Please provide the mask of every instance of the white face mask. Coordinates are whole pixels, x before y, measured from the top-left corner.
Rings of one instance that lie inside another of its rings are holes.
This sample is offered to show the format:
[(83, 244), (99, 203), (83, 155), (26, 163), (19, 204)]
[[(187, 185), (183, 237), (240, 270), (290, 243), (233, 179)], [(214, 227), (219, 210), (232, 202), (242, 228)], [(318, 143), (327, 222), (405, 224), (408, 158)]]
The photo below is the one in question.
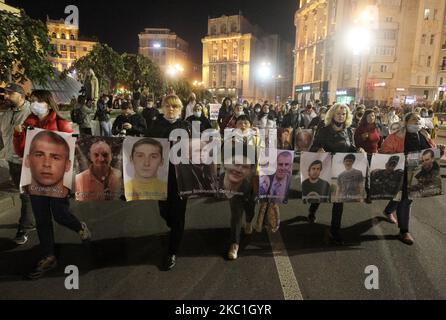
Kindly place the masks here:
[(47, 115), (49, 110), (48, 106), (46, 103), (33, 102), (30, 106), (31, 112), (38, 117), (43, 117)]
[(176, 122), (179, 118), (180, 117), (177, 117), (173, 119), (167, 118), (165, 115), (164, 117), (165, 119), (172, 124)]
[(410, 133), (418, 133), (422, 128), (422, 126), (417, 124), (413, 124), (415, 125), (407, 125), (407, 131)]
[(195, 117), (200, 118), (201, 118), (202, 114), (202, 112), (195, 112), (193, 113)]

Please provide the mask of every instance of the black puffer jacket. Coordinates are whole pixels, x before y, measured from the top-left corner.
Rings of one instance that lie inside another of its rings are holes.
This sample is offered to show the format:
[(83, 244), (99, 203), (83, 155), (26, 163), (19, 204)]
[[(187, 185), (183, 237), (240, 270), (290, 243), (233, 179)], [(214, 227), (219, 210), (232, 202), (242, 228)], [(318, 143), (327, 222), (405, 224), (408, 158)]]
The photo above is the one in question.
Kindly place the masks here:
[(336, 132), (330, 124), (320, 129), (317, 133), (312, 146), (310, 150), (312, 152), (316, 152), (321, 148), (325, 150), (325, 152), (336, 153), (341, 153), (358, 152), (358, 148), (354, 144), (353, 132), (351, 128), (347, 128), (340, 132)]

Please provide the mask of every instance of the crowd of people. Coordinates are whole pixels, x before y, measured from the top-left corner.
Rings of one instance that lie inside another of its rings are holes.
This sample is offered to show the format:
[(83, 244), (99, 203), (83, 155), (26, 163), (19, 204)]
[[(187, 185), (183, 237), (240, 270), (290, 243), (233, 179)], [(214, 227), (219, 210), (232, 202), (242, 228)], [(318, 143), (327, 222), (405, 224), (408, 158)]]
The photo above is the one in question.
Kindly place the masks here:
[[(258, 136), (258, 129), (313, 130), (314, 139), (310, 152), (349, 153), (366, 153), (370, 159), (373, 153), (407, 153), (437, 147), (444, 153), (444, 145), (437, 146), (433, 140), (439, 129), (438, 121), (431, 108), (418, 106), (397, 108), (391, 107), (366, 107), (360, 104), (336, 104), (323, 106), (318, 100), (301, 104), (297, 101), (291, 101), (281, 106), (267, 103), (234, 102), (229, 96), (223, 100), (217, 118), (210, 120), (210, 103), (217, 104), (216, 97), (209, 101), (198, 101), (193, 93), (185, 102), (171, 92), (163, 98), (160, 105), (150, 99), (142, 101), (141, 95), (114, 98), (104, 94), (96, 101), (83, 95), (79, 96), (71, 113), (71, 120), (79, 126), (80, 135), (92, 135), (92, 121), (100, 121), (101, 137), (124, 136), (156, 138), (169, 138), (170, 133), (177, 128), (187, 130), (191, 136), (192, 122), (200, 122), (200, 132), (213, 128), (223, 133), (229, 129), (238, 129), (241, 134), (240, 141), (248, 146), (257, 147), (262, 143)], [(70, 122), (61, 115), (49, 91), (34, 91), (27, 102), (23, 88), (15, 84), (9, 84), (6, 88), (6, 97), (13, 106), (3, 114), (0, 124), (0, 131), (8, 159), (11, 177), (18, 189), (27, 127), (32, 127), (69, 133), (73, 132)], [(43, 254), (35, 269), (27, 276), (31, 279), (36, 279), (57, 266), (57, 259), (54, 252), (54, 238), (52, 226), (52, 217), (60, 224), (78, 233), (82, 241), (89, 241), (91, 235), (85, 222), (80, 222), (70, 210), (68, 198), (59, 199), (21, 194), (22, 208), (18, 231), (14, 240), (18, 244), (26, 243), (29, 232), (37, 228)], [(230, 260), (237, 260), (244, 212), (246, 216), (244, 232), (248, 234), (252, 233), (256, 204), (260, 202), (260, 212), (255, 230), (261, 231), (264, 225), (263, 216), (267, 213), (271, 231), (278, 231), (280, 222), (279, 202), (259, 199), (258, 167), (250, 185), (244, 185), (243, 195), (236, 195), (230, 198), (231, 218), (231, 242), (227, 256)], [(169, 243), (165, 263), (166, 271), (175, 267), (185, 227), (187, 200), (179, 196), (177, 179), (174, 166), (170, 164), (168, 183), (168, 200), (159, 202), (160, 213), (170, 229)], [(398, 201), (391, 201), (383, 211), (390, 223), (398, 223), (400, 240), (407, 245), (413, 244), (414, 240), (409, 231), (409, 220), (412, 201), (404, 191), (402, 199)], [(334, 202), (332, 209), (332, 221), (328, 236), (334, 243), (342, 245), (341, 227), (344, 204)], [(311, 203), (308, 213), (309, 224), (315, 222), (320, 203)], [(119, 105), (121, 113), (113, 122), (110, 115), (114, 105)], [(271, 180), (275, 182), (283, 178), (285, 171), (278, 170)], [(285, 169), (289, 171), (288, 154), (282, 154)], [(407, 175), (406, 171), (403, 190), (407, 190)]]

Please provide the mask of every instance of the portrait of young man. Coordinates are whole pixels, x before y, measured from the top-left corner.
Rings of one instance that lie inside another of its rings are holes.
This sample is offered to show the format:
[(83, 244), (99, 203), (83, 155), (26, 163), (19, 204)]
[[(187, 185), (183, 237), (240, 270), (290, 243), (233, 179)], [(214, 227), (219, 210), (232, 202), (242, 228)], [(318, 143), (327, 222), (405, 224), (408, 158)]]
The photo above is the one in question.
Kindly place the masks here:
[(336, 193), (335, 197), (336, 201), (343, 202), (359, 201), (365, 197), (365, 180), (364, 173), (360, 170), (354, 168), (354, 165), (357, 160), (356, 155), (352, 154), (347, 154), (343, 160), (344, 171), (339, 174), (337, 178), (337, 184)]
[[(32, 195), (53, 197), (56, 198), (63, 198), (67, 196), (69, 192), (69, 188), (64, 185), (64, 181), (65, 175), (69, 173), (72, 169), (72, 162), (70, 159), (70, 147), (68, 143), (63, 137), (56, 133), (51, 131), (41, 131), (33, 136), (35, 131), (31, 130), (31, 141), (28, 154), (25, 151), (25, 157), (23, 174), (27, 175), (30, 171), (31, 183), (23, 186), (23, 190), (27, 193)], [(22, 176), (22, 182), (25, 183), (26, 179)]]
[(139, 140), (138, 140), (131, 146), (130, 159), (124, 159), (124, 168), (127, 168), (127, 160), (133, 169), (133, 178), (129, 181), (125, 181), (125, 196), (127, 201), (146, 200), (167, 200), (167, 175), (161, 179), (159, 177), (159, 170), (166, 165), (163, 152), (164, 148), (159, 140), (150, 138), (144, 138)]
[(322, 160), (315, 160), (308, 166), (308, 178), (302, 182), (302, 195), (304, 203), (321, 203), (330, 201), (330, 184), (325, 180), (321, 178), (321, 174), (324, 167)]

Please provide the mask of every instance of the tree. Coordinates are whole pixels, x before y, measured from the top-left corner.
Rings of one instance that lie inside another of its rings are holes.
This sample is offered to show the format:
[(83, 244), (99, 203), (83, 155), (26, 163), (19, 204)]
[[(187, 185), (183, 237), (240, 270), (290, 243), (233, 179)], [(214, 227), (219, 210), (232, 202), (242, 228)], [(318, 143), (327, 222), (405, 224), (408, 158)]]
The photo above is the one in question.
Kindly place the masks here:
[(51, 44), (46, 25), (42, 22), (31, 18), (22, 10), (20, 14), (16, 14), (1, 10), (0, 15), (0, 81), (7, 82), (11, 81), (23, 83), (30, 80), (46, 85), (48, 77), (54, 78), (54, 71), (51, 63), (48, 58), (58, 56), (56, 48)]
[(185, 79), (180, 79), (178, 80), (173, 80), (167, 81), (167, 85), (168, 87), (172, 87), (175, 92), (176, 95), (183, 101), (187, 101), (192, 92), (192, 85)]
[(163, 92), (163, 80), (160, 68), (151, 60), (143, 55), (123, 54), (122, 57), (123, 63), (124, 65), (126, 78), (124, 82), (130, 89), (136, 81), (139, 80), (141, 84), (149, 88), (150, 92), (157, 96), (161, 96)]
[(210, 101), (211, 101), (213, 96), (211, 92), (210, 91), (200, 87), (195, 87), (193, 90), (193, 91), (196, 95), (198, 101), (203, 101), (205, 100), (209, 102)]
[(76, 70), (79, 75), (86, 75), (89, 69), (92, 69), (95, 73), (99, 82), (101, 92), (109, 92), (115, 89), (119, 83), (126, 79), (124, 64), (121, 56), (106, 44), (96, 44), (91, 51), (85, 56), (77, 60), (69, 69), (64, 72), (65, 75)]

